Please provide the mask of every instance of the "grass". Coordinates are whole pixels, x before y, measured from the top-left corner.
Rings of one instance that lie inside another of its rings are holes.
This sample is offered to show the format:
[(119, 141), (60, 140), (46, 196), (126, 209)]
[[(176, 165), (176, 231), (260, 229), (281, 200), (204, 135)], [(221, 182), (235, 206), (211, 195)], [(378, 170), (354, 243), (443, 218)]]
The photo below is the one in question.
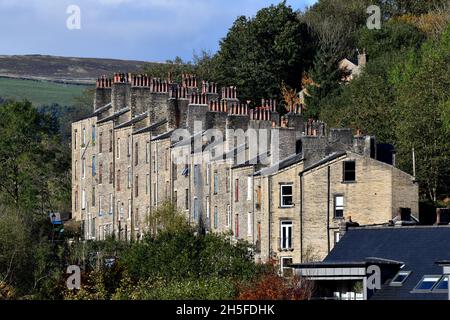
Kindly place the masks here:
[(33, 103), (34, 106), (49, 105), (56, 103), (63, 106), (73, 106), (77, 97), (81, 96), (83, 92), (88, 86), (81, 85), (63, 84), (41, 81), (26, 80), (18, 79), (0, 78), (0, 97), (5, 99), (12, 98), (18, 100), (22, 100), (26, 99)]

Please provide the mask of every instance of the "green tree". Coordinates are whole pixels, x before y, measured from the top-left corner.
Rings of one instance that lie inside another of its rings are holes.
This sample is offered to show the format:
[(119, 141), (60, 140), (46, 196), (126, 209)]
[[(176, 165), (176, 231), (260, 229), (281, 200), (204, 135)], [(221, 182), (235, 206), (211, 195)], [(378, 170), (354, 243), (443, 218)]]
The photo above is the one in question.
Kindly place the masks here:
[(241, 16), (236, 20), (226, 36), (220, 43), (220, 50), (214, 58), (214, 65), (216, 69), (217, 80), (220, 85), (237, 85), (238, 93), (242, 101), (250, 100), (257, 104), (262, 97), (281, 99), (280, 86), (283, 81), (292, 88), (299, 89), (303, 71), (307, 69), (311, 62), (311, 51), (309, 35), (305, 24), (300, 22), (297, 14), (284, 1), (279, 4), (262, 9), (252, 18)]
[(171, 76), (173, 81), (180, 83), (181, 79), (181, 75), (184, 73), (194, 73), (195, 69), (194, 65), (190, 62), (185, 62), (179, 57), (175, 57), (175, 60), (168, 60), (164, 63), (151, 63), (144, 66), (143, 72), (147, 74), (152, 77), (167, 80)]
[(395, 112), (396, 118), (396, 138), (399, 151), (400, 164), (403, 168), (411, 170), (412, 166), (411, 151), (413, 147), (416, 154), (416, 161), (417, 175), (426, 196), (435, 203), (440, 196), (449, 192), (450, 170), (449, 166), (450, 142), (450, 136), (446, 128), (445, 124), (450, 98), (450, 25), (439, 42), (428, 41), (423, 47), (413, 66), (409, 65), (410, 61), (400, 66), (403, 78), (399, 77), (400, 81), (394, 82), (397, 96), (396, 102), (397, 108)]

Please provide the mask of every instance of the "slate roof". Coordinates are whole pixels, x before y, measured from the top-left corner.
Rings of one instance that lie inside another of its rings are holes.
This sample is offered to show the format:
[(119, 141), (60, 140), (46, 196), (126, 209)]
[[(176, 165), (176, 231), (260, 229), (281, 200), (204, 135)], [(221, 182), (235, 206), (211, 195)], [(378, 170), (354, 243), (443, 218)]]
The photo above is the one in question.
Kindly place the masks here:
[(156, 141), (168, 138), (170, 138), (172, 134), (175, 130), (171, 130), (167, 132), (166, 132), (152, 138), (151, 141)]
[(90, 117), (96, 116), (101, 113), (111, 108), (112, 107), (112, 103), (111, 102), (107, 104), (106, 105), (101, 107), (97, 109), (92, 113)]
[(144, 119), (147, 117), (147, 112), (145, 112), (141, 114), (134, 117), (130, 120), (121, 124), (117, 125), (115, 128), (115, 129), (119, 129), (130, 126), (135, 123)]
[(347, 154), (347, 152), (343, 151), (341, 152), (336, 152), (329, 155), (316, 162), (305, 168), (302, 172), (303, 173), (311, 170), (329, 162), (330, 161), (331, 161)]
[(434, 292), (424, 293), (410, 293), (425, 275), (442, 275), (442, 267), (437, 264), (437, 261), (450, 260), (450, 226), (417, 226), (413, 227), (385, 227), (355, 228), (348, 231), (324, 260), (323, 264), (331, 264), (367, 261), (373, 258), (400, 261), (404, 263), (403, 271), (412, 271), (402, 286), (390, 286), (390, 279), (383, 283), (381, 288), (370, 298), (377, 300), (405, 300), (409, 299), (430, 300), (447, 300), (447, 293), (438, 293)]
[(98, 123), (104, 123), (113, 120), (131, 110), (129, 109), (131, 108), (125, 108), (123, 109), (122, 109), (113, 114), (112, 115), (98, 121)]
[(264, 175), (269, 175), (277, 172), (300, 162), (304, 160), (303, 156), (300, 152), (299, 154), (294, 154), (285, 158), (276, 164), (270, 167), (262, 169), (254, 174), (255, 176)]
[(143, 133), (150, 132), (163, 125), (167, 123), (168, 122), (167, 119), (165, 119), (153, 124), (152, 124), (149, 126), (135, 130), (133, 133), (134, 134), (138, 134)]

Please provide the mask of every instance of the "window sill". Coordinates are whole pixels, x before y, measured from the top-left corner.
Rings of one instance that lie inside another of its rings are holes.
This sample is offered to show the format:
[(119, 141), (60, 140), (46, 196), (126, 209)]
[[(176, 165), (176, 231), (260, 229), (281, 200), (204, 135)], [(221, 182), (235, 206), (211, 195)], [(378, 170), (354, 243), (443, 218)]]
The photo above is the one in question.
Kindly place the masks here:
[(280, 206), (277, 208), (281, 209), (285, 209), (294, 208), (295, 206), (296, 205), (292, 205), (288, 206)]
[(358, 182), (356, 181), (341, 181), (342, 184), (355, 184)]

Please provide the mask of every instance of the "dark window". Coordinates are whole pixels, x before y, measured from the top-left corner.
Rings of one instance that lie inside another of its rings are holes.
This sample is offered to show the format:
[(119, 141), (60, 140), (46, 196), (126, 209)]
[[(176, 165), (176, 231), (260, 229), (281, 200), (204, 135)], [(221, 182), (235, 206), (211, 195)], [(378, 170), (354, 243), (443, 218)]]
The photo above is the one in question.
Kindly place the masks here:
[(354, 161), (346, 161), (344, 162), (343, 175), (343, 181), (346, 182), (352, 182), (356, 181), (356, 165)]
[(135, 144), (135, 165), (136, 167), (139, 163), (139, 146), (137, 141)]
[(113, 182), (114, 177), (113, 164), (114, 163), (110, 162), (109, 167), (109, 183), (112, 184)]
[(98, 180), (99, 184), (102, 184), (103, 180), (103, 164), (101, 163), (99, 163), (99, 176)]
[(113, 131), (111, 130), (109, 130), (109, 152), (112, 152), (113, 150)]
[(218, 194), (218, 185), (219, 183), (218, 178), (218, 174), (216, 170), (214, 173), (214, 182), (213, 186), (214, 194)]
[(103, 133), (99, 133), (99, 153), (102, 153), (103, 151)]
[(303, 148), (302, 143), (301, 139), (300, 141), (299, 139), (296, 143), (296, 154), (298, 154), (302, 153)]
[(119, 169), (117, 172), (116, 183), (117, 187), (117, 191), (121, 191), (121, 183), (120, 178), (121, 172)]
[(138, 197), (139, 195), (139, 184), (138, 180), (139, 178), (137, 174), (135, 177), (135, 197)]
[(293, 259), (289, 257), (289, 258), (284, 257), (282, 258), (281, 259), (281, 270), (282, 276), (287, 277), (292, 277), (293, 275), (293, 268), (290, 267), (291, 264), (292, 266), (293, 260)]

